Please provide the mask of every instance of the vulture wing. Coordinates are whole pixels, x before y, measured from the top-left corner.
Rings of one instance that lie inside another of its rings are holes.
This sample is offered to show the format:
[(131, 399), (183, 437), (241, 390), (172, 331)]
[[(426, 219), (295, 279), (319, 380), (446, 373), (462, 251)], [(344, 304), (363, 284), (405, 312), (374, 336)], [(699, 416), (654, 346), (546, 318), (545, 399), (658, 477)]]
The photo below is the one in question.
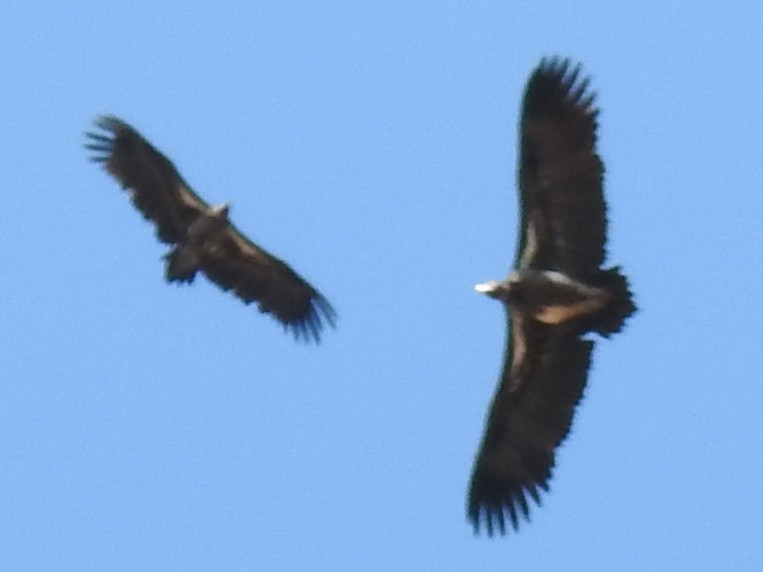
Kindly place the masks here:
[(524, 98), (520, 131), (521, 149), (519, 172), (520, 202), (522, 217), (517, 264), (518, 268), (555, 269), (581, 281), (598, 272), (605, 256), (606, 210), (602, 189), (603, 165), (595, 150), (597, 109), (593, 106), (594, 95), (588, 92), (588, 79), (579, 80), (580, 66), (569, 69), (569, 60), (543, 60), (529, 79)]
[(271, 314), (299, 339), (320, 341), (320, 332), (325, 325), (335, 326), (336, 313), (327, 300), (312, 286), (284, 262), (256, 245), (244, 236), (234, 225), (230, 224), (223, 239), (213, 248), (205, 250), (199, 261), (200, 267), (209, 278), (224, 290), (231, 290), (247, 304), (257, 301), (262, 312)]
[(518, 529), (520, 516), (529, 519), (530, 501), (541, 504), (540, 490), (547, 491), (554, 464), (555, 450), (567, 435), (571, 426), (575, 407), (583, 395), (594, 342), (581, 340), (576, 334), (563, 326), (551, 326), (515, 315), (509, 317), (509, 331), (504, 369), (488, 416), (484, 438), (475, 463), (468, 500), (468, 514), (477, 532), (483, 521), (491, 537), (496, 527), (503, 535), (508, 521), (514, 530)]
[(170, 160), (154, 147), (133, 128), (123, 121), (113, 116), (101, 116), (94, 124), (101, 129), (101, 133), (88, 132), (89, 143), (85, 147), (95, 153), (90, 160), (104, 164), (105, 168), (125, 189), (129, 189), (133, 203), (145, 218), (155, 223), (158, 237), (163, 243), (176, 244), (183, 242), (190, 224), (209, 209), (209, 205), (191, 190)]

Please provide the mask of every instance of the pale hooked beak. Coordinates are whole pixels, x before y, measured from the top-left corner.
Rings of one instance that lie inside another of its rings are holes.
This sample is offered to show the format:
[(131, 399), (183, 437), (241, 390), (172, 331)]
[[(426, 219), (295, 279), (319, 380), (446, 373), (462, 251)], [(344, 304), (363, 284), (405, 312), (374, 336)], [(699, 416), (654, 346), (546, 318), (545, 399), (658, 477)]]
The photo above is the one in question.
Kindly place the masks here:
[(226, 202), (213, 209), (216, 216), (222, 219), (227, 219), (230, 207), (230, 203)]
[(475, 291), (484, 294), (489, 294), (495, 291), (497, 286), (497, 282), (488, 282), (486, 283), (481, 283), (474, 286)]

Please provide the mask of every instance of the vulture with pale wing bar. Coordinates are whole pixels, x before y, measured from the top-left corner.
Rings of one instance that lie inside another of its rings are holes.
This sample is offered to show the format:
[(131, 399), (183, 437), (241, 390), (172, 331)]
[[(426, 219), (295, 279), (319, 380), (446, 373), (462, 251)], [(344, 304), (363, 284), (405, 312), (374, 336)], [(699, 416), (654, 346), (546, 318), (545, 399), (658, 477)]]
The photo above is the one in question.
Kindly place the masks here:
[(518, 252), (513, 271), (506, 280), (476, 285), (476, 290), (501, 301), (508, 311), (508, 328), (504, 367), (487, 419), (483, 440), (475, 461), (466, 508), (476, 534), (483, 524), (491, 537), (497, 529), (503, 535), (509, 526), (517, 531), (521, 518), (529, 519), (531, 502), (540, 505), (542, 491), (548, 491), (557, 448), (569, 433), (575, 409), (584, 392), (594, 342), (583, 337), (592, 332), (608, 337), (620, 331), (628, 317), (636, 311), (626, 278), (617, 266), (603, 270), (607, 222), (602, 183), (604, 167), (596, 151), (597, 109), (586, 79), (580, 79), (580, 66), (571, 67), (569, 60), (544, 59), (529, 79), (524, 97), (520, 129), (519, 190), (521, 221)]
[(155, 224), (158, 240), (174, 246), (165, 257), (165, 277), (168, 282), (191, 283), (199, 271), (224, 290), (230, 290), (247, 304), (257, 302), (261, 312), (269, 313), (297, 338), (319, 342), (323, 327), (327, 324), (333, 327), (335, 323), (335, 312), (327, 300), (313, 287), (284, 262), (253, 243), (229, 221), (227, 203), (213, 208), (199, 197), (183, 179), (171, 161), (155, 148), (132, 127), (114, 116), (102, 116), (95, 123), (102, 133), (87, 132), (89, 142), (85, 147), (95, 153), (90, 159), (99, 163), (129, 192), (134, 205), (146, 218)]

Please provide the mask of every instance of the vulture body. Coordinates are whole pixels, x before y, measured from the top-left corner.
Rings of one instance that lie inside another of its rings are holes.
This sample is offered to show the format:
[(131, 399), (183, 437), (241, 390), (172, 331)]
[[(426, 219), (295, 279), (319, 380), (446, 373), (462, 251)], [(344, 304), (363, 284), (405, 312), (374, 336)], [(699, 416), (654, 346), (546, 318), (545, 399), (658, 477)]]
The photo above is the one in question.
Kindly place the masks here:
[(547, 491), (557, 448), (569, 433), (576, 405), (583, 395), (594, 342), (583, 337), (592, 331), (606, 337), (621, 330), (627, 317), (636, 311), (626, 278), (617, 267), (602, 270), (605, 256), (606, 210), (602, 189), (603, 165), (595, 149), (597, 110), (586, 79), (580, 79), (580, 67), (571, 67), (568, 60), (544, 59), (529, 79), (524, 96), (520, 127), (519, 190), (521, 221), (518, 249), (513, 271), (506, 280), (476, 285), (475, 289), (504, 303), (508, 317), (507, 344), (503, 371), (487, 417), (483, 440), (475, 461), (468, 497), (467, 513), (477, 534), (483, 524), (490, 535), (518, 529), (521, 517), (528, 521), (531, 503), (541, 504), (541, 491)]
[(158, 240), (174, 247), (165, 255), (165, 277), (168, 282), (191, 283), (200, 271), (223, 290), (230, 290), (247, 304), (257, 302), (261, 312), (269, 313), (297, 338), (319, 342), (322, 330), (326, 324), (335, 326), (335, 312), (327, 300), (312, 286), (285, 263), (250, 241), (228, 220), (228, 204), (212, 207), (199, 197), (184, 180), (170, 160), (155, 148), (127, 123), (113, 116), (102, 116), (94, 124), (103, 131), (86, 133), (89, 140), (85, 147), (95, 153), (90, 159), (101, 164), (130, 194), (133, 204), (146, 218), (155, 224)]

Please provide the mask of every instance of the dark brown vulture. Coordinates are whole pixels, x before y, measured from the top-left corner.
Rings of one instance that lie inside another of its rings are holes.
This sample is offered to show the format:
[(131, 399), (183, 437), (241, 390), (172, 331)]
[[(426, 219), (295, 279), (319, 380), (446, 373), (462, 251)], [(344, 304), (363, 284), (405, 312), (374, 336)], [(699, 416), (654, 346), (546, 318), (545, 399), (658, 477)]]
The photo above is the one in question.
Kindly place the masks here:
[(247, 304), (257, 301), (261, 312), (270, 314), (294, 334), (296, 338), (319, 342), (324, 324), (335, 325), (335, 312), (327, 300), (312, 286), (286, 264), (249, 240), (228, 220), (228, 204), (212, 207), (199, 197), (183, 179), (170, 160), (155, 148), (128, 124), (113, 116), (102, 116), (94, 124), (106, 133), (86, 133), (89, 141), (85, 148), (95, 152), (91, 160), (104, 164), (105, 169), (129, 192), (134, 205), (146, 218), (155, 224), (158, 240), (174, 247), (165, 255), (165, 277), (168, 282), (191, 283), (199, 270), (224, 290), (230, 290)]
[(530, 503), (541, 504), (541, 491), (548, 491), (556, 450), (570, 430), (575, 408), (583, 394), (594, 343), (582, 337), (592, 331), (606, 337), (621, 330), (627, 317), (636, 311), (626, 280), (617, 267), (605, 269), (606, 211), (602, 187), (603, 165), (595, 149), (597, 110), (587, 80), (579, 78), (580, 66), (571, 67), (568, 60), (544, 59), (529, 79), (524, 97), (520, 129), (519, 190), (521, 221), (518, 251), (513, 271), (506, 280), (477, 285), (476, 290), (503, 302), (509, 318), (504, 368), (488, 415), (482, 444), (475, 461), (468, 499), (468, 515), (477, 534), (484, 523), (488, 534), (507, 532), (507, 524), (517, 531), (521, 517), (529, 521)]

